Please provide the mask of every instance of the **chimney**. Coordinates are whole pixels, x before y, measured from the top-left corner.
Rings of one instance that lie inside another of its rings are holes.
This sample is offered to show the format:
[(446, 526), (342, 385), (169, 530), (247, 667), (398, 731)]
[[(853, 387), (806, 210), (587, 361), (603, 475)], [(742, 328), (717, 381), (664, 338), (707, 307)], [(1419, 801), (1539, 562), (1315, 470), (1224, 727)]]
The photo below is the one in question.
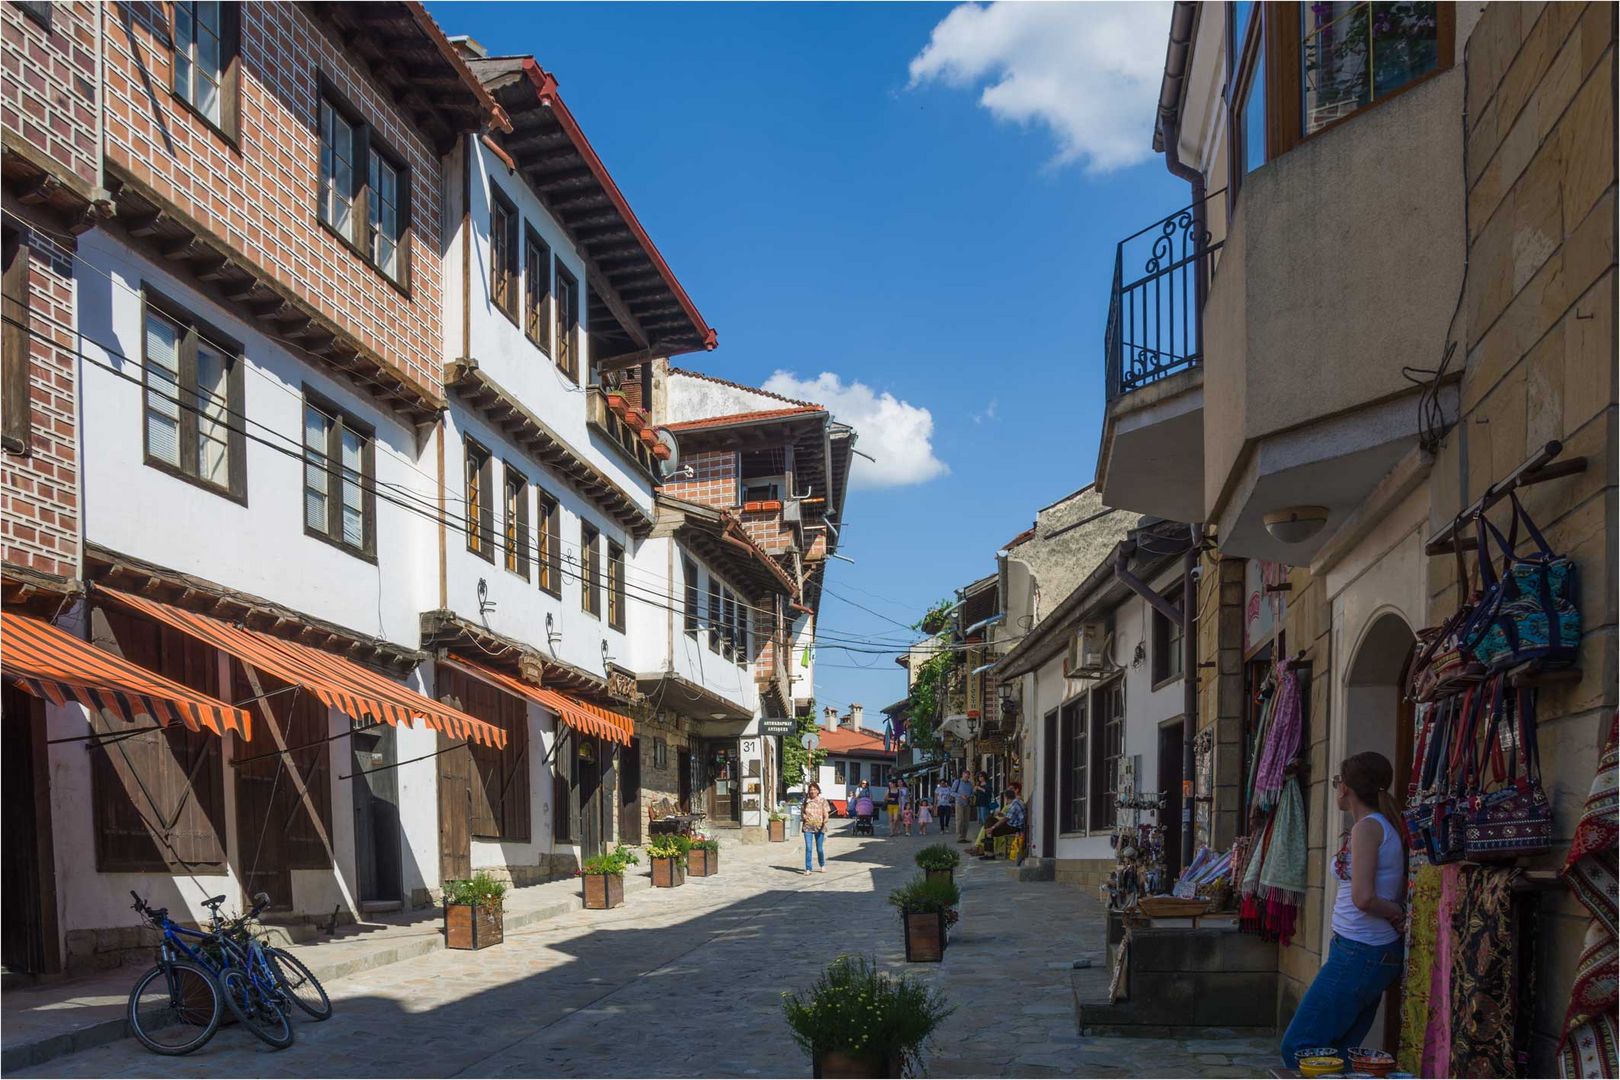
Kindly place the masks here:
[(829, 730), (836, 730), (839, 726), (839, 720), (837, 710), (831, 706), (827, 706), (824, 710), (824, 714), (826, 726)]
[(452, 35), (447, 39), (465, 59), (479, 59), (488, 57), (488, 51), (483, 45), (469, 35)]
[(862, 729), (863, 713), (863, 705), (858, 703), (851, 703), (848, 719), (848, 725), (851, 731), (858, 731)]

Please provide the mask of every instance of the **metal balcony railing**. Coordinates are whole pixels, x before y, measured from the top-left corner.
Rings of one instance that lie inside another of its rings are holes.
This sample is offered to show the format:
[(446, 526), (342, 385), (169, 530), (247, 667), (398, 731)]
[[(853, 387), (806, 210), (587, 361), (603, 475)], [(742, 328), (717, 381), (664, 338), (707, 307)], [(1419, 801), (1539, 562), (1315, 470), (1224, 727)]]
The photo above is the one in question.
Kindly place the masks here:
[[(1203, 363), (1202, 309), (1224, 239), (1225, 198), (1222, 190), (1178, 211), (1119, 242), (1105, 340), (1107, 395), (1109, 401)], [(1219, 222), (1221, 240), (1212, 239), (1211, 216)]]

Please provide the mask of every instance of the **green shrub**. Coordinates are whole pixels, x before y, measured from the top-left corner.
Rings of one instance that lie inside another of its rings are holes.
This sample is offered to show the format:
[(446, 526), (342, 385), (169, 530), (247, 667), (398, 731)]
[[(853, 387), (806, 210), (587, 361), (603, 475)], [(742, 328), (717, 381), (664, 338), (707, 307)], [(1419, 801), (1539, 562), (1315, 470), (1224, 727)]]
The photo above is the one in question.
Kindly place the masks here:
[(784, 993), (784, 1012), (796, 1043), (810, 1055), (830, 1051), (897, 1059), (903, 1074), (921, 1074), (921, 1049), (928, 1038), (953, 1010), (939, 992), (910, 976), (890, 977), (865, 958), (845, 955), (834, 960), (807, 991)]
[(954, 881), (931, 881), (919, 876), (906, 885), (890, 893), (889, 902), (899, 910), (902, 915), (918, 913), (935, 913), (948, 914), (954, 910), (960, 899), (960, 890)]
[(960, 855), (954, 847), (944, 843), (937, 843), (923, 847), (915, 856), (915, 863), (924, 870), (952, 870), (960, 864)]
[(621, 843), (613, 851), (587, 858), (582, 865), (581, 874), (601, 874), (622, 875), (628, 866), (639, 863), (639, 857), (636, 852)]
[(711, 853), (718, 853), (720, 848), (720, 844), (718, 840), (714, 838), (703, 836), (700, 836), (691, 838), (691, 850), (700, 850)]
[(507, 889), (506, 883), (484, 871), (478, 871), (470, 879), (457, 879), (446, 881), (443, 889), (445, 906), (465, 905), (497, 910), (502, 909), (504, 896)]
[(645, 850), (649, 857), (654, 859), (675, 858), (683, 858), (690, 847), (690, 842), (677, 834), (667, 834), (654, 839), (647, 844)]

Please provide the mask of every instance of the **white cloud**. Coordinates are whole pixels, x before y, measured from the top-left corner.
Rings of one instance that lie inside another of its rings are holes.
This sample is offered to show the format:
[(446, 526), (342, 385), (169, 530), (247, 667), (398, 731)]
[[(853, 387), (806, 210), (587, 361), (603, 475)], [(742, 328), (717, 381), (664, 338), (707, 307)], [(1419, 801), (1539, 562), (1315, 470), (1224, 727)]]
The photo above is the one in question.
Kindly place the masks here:
[(762, 385), (765, 390), (794, 399), (818, 403), (829, 409), (837, 420), (853, 427), (858, 435), (858, 450), (877, 459), (873, 462), (856, 455), (852, 464), (850, 482), (853, 488), (882, 488), (919, 484), (949, 473), (948, 466), (936, 457), (932, 446), (933, 418), (929, 410), (898, 399), (888, 392), (878, 393), (859, 380), (845, 384), (837, 374), (826, 371), (807, 381), (790, 372), (778, 370)]
[(998, 416), (998, 400), (993, 398), (982, 411), (971, 415), (972, 422), (976, 425), (981, 425), (987, 421), (995, 421)]
[(1013, 2), (1002, 0), (983, 6), (972, 2), (958, 5), (933, 29), (929, 43), (908, 65), (912, 87), (935, 81), (966, 89), (985, 84), (978, 101), (998, 119), (1023, 125), (1044, 124), (1059, 144), (1053, 166), (1079, 162), (1088, 173), (1101, 173), (1135, 164), (1152, 156), (1152, 129), (1165, 58), (1170, 4), (1163, 2)]

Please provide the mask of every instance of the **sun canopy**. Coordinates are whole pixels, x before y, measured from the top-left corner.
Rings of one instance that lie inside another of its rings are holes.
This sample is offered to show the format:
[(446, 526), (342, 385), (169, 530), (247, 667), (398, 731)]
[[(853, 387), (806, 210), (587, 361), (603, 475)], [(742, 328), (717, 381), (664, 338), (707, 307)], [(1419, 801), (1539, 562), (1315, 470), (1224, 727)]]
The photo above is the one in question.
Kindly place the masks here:
[(193, 731), (205, 728), (220, 736), (230, 729), (246, 740), (251, 738), (250, 718), (248, 712), (191, 689), (72, 636), (41, 619), (15, 612), (0, 612), (0, 668), (27, 691), (60, 705), (72, 700), (96, 710), (112, 710), (131, 723), (144, 714), (165, 727), (177, 720)]
[(155, 620), (166, 623), (284, 681), (303, 687), (324, 703), (363, 723), (379, 721), (410, 726), (418, 719), (444, 734), (504, 749), (506, 733), (497, 726), (440, 703), (363, 666), (327, 652), (134, 595), (102, 587), (97, 592)]
[(444, 662), (511, 694), (530, 700), (556, 714), (563, 723), (582, 733), (608, 739), (629, 746), (635, 726), (630, 718), (603, 708), (581, 701), (563, 693), (538, 686), (451, 652), (445, 657)]

